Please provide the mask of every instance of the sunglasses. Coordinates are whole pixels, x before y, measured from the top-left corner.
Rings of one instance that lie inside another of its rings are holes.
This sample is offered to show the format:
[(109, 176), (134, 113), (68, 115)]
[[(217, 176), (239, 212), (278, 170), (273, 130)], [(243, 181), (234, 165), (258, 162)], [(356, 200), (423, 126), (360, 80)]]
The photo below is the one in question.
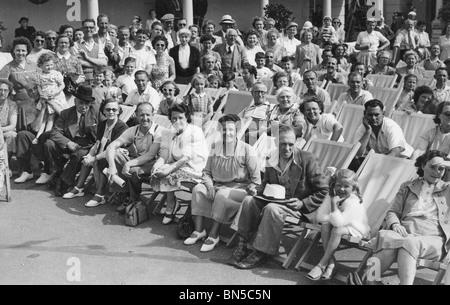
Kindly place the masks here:
[(115, 112), (116, 112), (120, 109), (114, 108), (105, 108), (106, 113), (107, 112), (112, 112), (110, 111)]
[(166, 92), (173, 92), (176, 90), (172, 89), (167, 89), (165, 88), (161, 91)]

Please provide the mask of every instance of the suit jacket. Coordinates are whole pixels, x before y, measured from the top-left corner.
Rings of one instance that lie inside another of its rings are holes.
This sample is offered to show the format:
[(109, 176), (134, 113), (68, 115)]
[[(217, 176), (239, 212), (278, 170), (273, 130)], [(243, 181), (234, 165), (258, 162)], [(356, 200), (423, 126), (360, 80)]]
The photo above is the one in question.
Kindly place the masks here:
[(76, 134), (78, 126), (78, 119), (76, 106), (63, 110), (55, 123), (50, 135), (50, 139), (54, 141), (60, 148), (65, 149), (68, 142), (76, 142), (83, 146), (86, 145), (93, 145), (96, 141), (98, 124), (105, 119), (103, 115), (99, 114), (99, 110), (98, 106), (91, 106), (85, 116), (85, 136), (82, 141), (79, 140), (75, 141)]
[[(318, 163), (317, 159), (312, 153), (295, 148), (294, 153), (294, 159), (296, 161), (292, 163), (289, 170), (289, 176), (291, 180), (292, 189), (294, 190), (292, 198), (297, 198), (303, 201), (304, 205), (300, 211), (303, 214), (307, 214), (316, 210), (322, 203), (329, 191), (329, 187), (326, 183), (326, 180), (322, 173), (322, 169)], [(265, 170), (264, 179), (261, 185), (257, 189), (259, 195), (263, 193), (266, 184), (276, 184), (283, 185), (278, 178), (277, 170), (268, 162)]]
[(201, 66), (200, 65), (200, 53), (198, 49), (194, 47), (189, 45), (190, 50), (190, 54), (188, 68), (186, 69), (181, 68), (180, 64), (179, 63), (179, 53), (180, 45), (178, 45), (170, 49), (169, 54), (174, 60), (175, 64), (176, 73), (177, 77), (188, 77), (193, 76), (196, 72), (196, 68)]
[[(235, 44), (234, 47), (232, 64), (231, 67), (226, 67), (222, 61), (222, 65), (221, 70), (224, 71), (228, 71), (237, 72), (241, 70), (244, 63), (249, 61), (248, 60), (246, 52), (245, 47)], [(227, 53), (227, 44), (225, 43), (221, 43), (223, 44), (216, 45), (213, 50), (218, 53), (222, 57), (224, 56), (223, 55)]]

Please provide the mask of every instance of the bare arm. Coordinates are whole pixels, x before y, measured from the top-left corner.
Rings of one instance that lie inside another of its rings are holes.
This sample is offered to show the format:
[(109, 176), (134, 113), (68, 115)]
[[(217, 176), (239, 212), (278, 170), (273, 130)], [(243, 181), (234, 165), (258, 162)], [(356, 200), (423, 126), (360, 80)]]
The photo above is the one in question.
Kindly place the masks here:
[(333, 132), (330, 140), (333, 141), (338, 141), (340, 137), (342, 134), (343, 130), (343, 126), (338, 122), (333, 125)]

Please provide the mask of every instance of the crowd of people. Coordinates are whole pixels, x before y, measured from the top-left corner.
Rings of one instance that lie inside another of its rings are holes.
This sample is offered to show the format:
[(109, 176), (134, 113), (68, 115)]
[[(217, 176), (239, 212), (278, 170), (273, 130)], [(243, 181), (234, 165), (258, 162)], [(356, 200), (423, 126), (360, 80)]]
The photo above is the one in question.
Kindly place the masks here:
[[(166, 208), (162, 224), (171, 224), (181, 205), (175, 193), (184, 188), (182, 183), (193, 183), (191, 207), (195, 229), (183, 244), (192, 245), (203, 240), (202, 252), (212, 251), (220, 242), (220, 226), (229, 225), (239, 234), (239, 245), (227, 263), (241, 269), (255, 268), (277, 254), (286, 217), (309, 218), (317, 210), (317, 219), (308, 219), (321, 223), (324, 257), (306, 276), (312, 280), (327, 280), (332, 278), (336, 270), (335, 252), (343, 235), (365, 237), (370, 230), (364, 209), (356, 172), (370, 150), (377, 153), (416, 160), (419, 179), (406, 182), (400, 189), (386, 217), (386, 227), (378, 235), (375, 256), (382, 261), (382, 272), (397, 261), (401, 284), (413, 284), (417, 258), (441, 260), (448, 256), (450, 232), (449, 224), (450, 190), (445, 174), (450, 146), (450, 87), (448, 83), (450, 24), (437, 44), (431, 44), (424, 23), (416, 20), (414, 11), (396, 29), (392, 29), (381, 20), (367, 19), (367, 30), (359, 33), (355, 42), (348, 42), (340, 20), (326, 15), (320, 28), (307, 20), (301, 29), (296, 22), (291, 22), (279, 33), (272, 18), (255, 17), (250, 30), (240, 31), (231, 15), (224, 15), (218, 24), (210, 20), (201, 25), (189, 25), (186, 19), (167, 14), (159, 18), (152, 9), (145, 25), (137, 15), (131, 25), (113, 25), (106, 14), (82, 22), (79, 29), (65, 24), (56, 31), (39, 31), (28, 25), (28, 17), (21, 18), (11, 48), (12, 59), (0, 68), (0, 147), (5, 149), (9, 158), (17, 159), (18, 173), (14, 183), (24, 183), (35, 178), (31, 159), (36, 158), (41, 166), (36, 184), (47, 184), (54, 188), (55, 196), (67, 199), (85, 196), (86, 182), (92, 171), (95, 182), (95, 194), (85, 204), (89, 209), (107, 203), (110, 197), (119, 203), (117, 213), (124, 213), (127, 207), (141, 200), (142, 183), (149, 183), (153, 191), (166, 194)], [(397, 89), (402, 92), (394, 108), (409, 113), (434, 114), (436, 127), (417, 135), (417, 143), (408, 143), (400, 126), (384, 113), (386, 101), (375, 100), (369, 89), (373, 86), (369, 74), (397, 76)], [(348, 170), (340, 169), (326, 178), (319, 159), (311, 153), (302, 150), (300, 144), (313, 138), (362, 144)], [(364, 115), (353, 119), (361, 123), (352, 139), (343, 139), (344, 127), (337, 118), (345, 104), (364, 105)], [(220, 105), (232, 91), (249, 91), (254, 101), (238, 113), (220, 114)], [(249, 139), (261, 137), (264, 133), (275, 138), (277, 145), (263, 162)], [(349, 88), (333, 101), (327, 89), (330, 83), (342, 83)], [(135, 111), (129, 120), (120, 120), (124, 106), (135, 106)], [(212, 136), (206, 126), (213, 121), (217, 124), (220, 137)], [(258, 129), (241, 130), (248, 118), (257, 123)], [(155, 115), (166, 117), (170, 124), (169, 128), (155, 122)], [(415, 86), (423, 78), (431, 78), (431, 86)], [(208, 89), (223, 90), (220, 98), (213, 97)], [(214, 221), (208, 233), (204, 221), (206, 217)], [(333, 102), (337, 103), (331, 112), (324, 109)], [(180, 88), (186, 85), (191, 89), (182, 95)], [(124, 184), (113, 183), (118, 176)], [(268, 102), (272, 95), (276, 104)]]

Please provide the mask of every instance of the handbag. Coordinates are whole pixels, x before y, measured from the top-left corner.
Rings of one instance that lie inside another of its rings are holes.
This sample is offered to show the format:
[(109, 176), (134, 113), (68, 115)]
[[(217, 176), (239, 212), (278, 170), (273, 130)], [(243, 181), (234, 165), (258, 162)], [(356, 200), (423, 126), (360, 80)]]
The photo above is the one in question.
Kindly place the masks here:
[(191, 210), (191, 206), (189, 205), (185, 213), (179, 220), (177, 226), (177, 234), (180, 239), (185, 239), (191, 236), (192, 233), (194, 232), (195, 226), (194, 222), (192, 218)]
[(134, 227), (148, 220), (147, 206), (142, 202), (141, 201), (137, 201), (127, 206), (125, 212), (125, 225), (129, 226)]
[(72, 79), (70, 76), (64, 75), (63, 80), (65, 87), (63, 91), (67, 94), (73, 95), (76, 92), (79, 85), (74, 81)]

